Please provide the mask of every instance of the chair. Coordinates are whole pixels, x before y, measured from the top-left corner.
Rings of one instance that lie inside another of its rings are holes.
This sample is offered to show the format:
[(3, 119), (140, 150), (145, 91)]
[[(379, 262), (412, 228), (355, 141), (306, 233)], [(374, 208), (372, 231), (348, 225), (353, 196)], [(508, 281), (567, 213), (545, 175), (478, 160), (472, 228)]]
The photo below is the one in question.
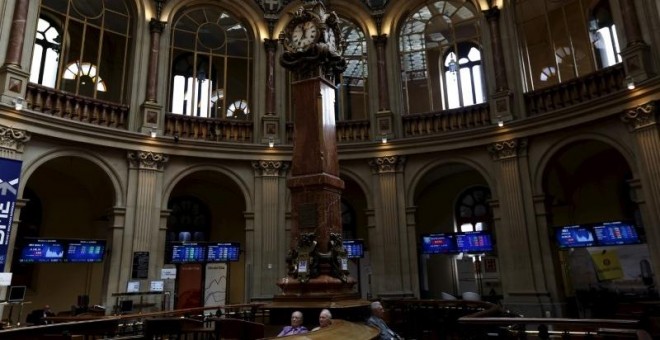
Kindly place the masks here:
[(441, 299), (444, 300), (457, 300), (457, 298), (453, 295), (445, 292), (441, 292)]
[(473, 292), (464, 292), (462, 295), (462, 299), (466, 301), (481, 301), (481, 297), (480, 294)]

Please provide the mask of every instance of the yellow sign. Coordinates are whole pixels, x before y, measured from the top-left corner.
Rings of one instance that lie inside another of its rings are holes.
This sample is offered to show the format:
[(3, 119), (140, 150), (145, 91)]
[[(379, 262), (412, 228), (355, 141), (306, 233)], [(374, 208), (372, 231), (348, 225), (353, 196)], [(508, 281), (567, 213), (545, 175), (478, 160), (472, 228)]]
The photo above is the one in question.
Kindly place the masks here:
[(618, 257), (616, 250), (609, 250), (607, 251), (591, 253), (592, 260), (594, 264), (596, 270), (597, 276), (599, 281), (620, 279), (623, 278), (623, 271), (620, 263)]

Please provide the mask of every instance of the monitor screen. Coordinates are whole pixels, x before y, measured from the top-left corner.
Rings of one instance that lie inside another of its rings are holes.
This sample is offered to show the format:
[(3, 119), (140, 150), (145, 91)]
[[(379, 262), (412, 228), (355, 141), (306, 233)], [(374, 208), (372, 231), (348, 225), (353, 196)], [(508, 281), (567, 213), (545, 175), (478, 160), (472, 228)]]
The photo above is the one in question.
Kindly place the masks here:
[(605, 246), (612, 245), (619, 245), (636, 244), (641, 243), (636, 227), (632, 224), (618, 221), (619, 222), (609, 222), (598, 224), (593, 226), (594, 233), (599, 245)]
[(140, 281), (129, 281), (127, 284), (127, 288), (126, 292), (129, 293), (136, 293), (140, 292)]
[(343, 241), (343, 245), (347, 253), (347, 257), (350, 258), (363, 258), (364, 256), (364, 244), (363, 240), (355, 239), (357, 240), (345, 240)]
[(422, 236), (422, 250), (421, 250), (423, 254), (446, 254), (457, 253), (458, 249), (456, 241), (456, 235), (451, 233), (444, 234), (430, 234)]
[(36, 240), (31, 240), (22, 248), (19, 260), (20, 263), (52, 263), (63, 262), (65, 247), (61, 241), (52, 239), (47, 240), (43, 239)]
[(459, 252), (470, 253), (489, 252), (493, 252), (493, 246), (491, 234), (487, 232), (480, 231), (478, 232), (471, 232), (457, 233), (456, 238), (457, 248)]
[(202, 244), (196, 243), (180, 243), (178, 244), (173, 244), (172, 249), (172, 263), (200, 263), (206, 261), (205, 254), (205, 250), (206, 246)]
[(560, 248), (564, 248), (587, 247), (594, 246), (596, 242), (591, 228), (587, 226), (581, 225), (573, 225), (571, 226), (566, 226), (558, 228), (555, 230), (556, 239)]
[(26, 290), (26, 286), (10, 286), (9, 291), (7, 297), (7, 301), (10, 302), (20, 302), (24, 301)]
[(150, 282), (150, 292), (163, 292), (164, 290), (164, 281), (162, 280), (154, 280)]
[(75, 263), (83, 263), (102, 262), (104, 256), (106, 244), (104, 240), (73, 240), (68, 242), (67, 246), (67, 250), (65, 254), (65, 261)]
[(207, 262), (231, 262), (239, 260), (240, 247), (240, 243), (216, 243), (207, 245)]

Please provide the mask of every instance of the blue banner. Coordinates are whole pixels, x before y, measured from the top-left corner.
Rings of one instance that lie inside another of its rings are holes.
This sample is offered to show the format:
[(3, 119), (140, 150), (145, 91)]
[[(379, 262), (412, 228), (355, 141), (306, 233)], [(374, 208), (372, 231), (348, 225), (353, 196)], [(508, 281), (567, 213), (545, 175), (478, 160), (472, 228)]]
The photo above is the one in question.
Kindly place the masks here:
[(21, 161), (0, 158), (0, 272), (4, 270), (4, 266), (6, 262), (13, 219), (14, 210), (19, 184), (19, 179), (22, 165)]

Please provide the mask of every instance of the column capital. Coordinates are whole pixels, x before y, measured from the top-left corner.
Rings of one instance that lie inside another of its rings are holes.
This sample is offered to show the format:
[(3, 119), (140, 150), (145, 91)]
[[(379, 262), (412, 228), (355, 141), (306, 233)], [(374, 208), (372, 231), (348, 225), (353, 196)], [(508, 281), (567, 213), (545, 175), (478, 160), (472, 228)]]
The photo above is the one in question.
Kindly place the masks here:
[(500, 10), (497, 6), (493, 6), (495, 7), (492, 7), (487, 10), (483, 11), (484, 15), (488, 21), (498, 21), (500, 16)]
[(158, 153), (149, 151), (129, 151), (127, 157), (129, 161), (131, 166), (135, 168), (149, 170), (163, 170), (165, 163), (169, 161), (169, 156), (162, 153)]
[(382, 157), (375, 158), (369, 161), (369, 165), (372, 169), (372, 173), (377, 174), (399, 172), (403, 171), (404, 165), (405, 167), (406, 157), (404, 156), (388, 156)]
[(279, 40), (277, 39), (273, 39), (265, 38), (263, 42), (264, 46), (267, 51), (276, 51), (279, 44)]
[(284, 176), (289, 168), (291, 163), (284, 161), (261, 160), (259, 161), (253, 161), (252, 166), (257, 176), (271, 177)]
[(657, 124), (656, 113), (656, 106), (654, 101), (638, 106), (632, 109), (625, 110), (620, 117), (621, 121), (628, 125), (629, 129), (632, 131), (641, 129), (650, 126)]
[(27, 131), (4, 126), (0, 126), (0, 149), (8, 149), (15, 152), (22, 152), (24, 144), (30, 140), (31, 136)]
[(376, 46), (385, 46), (387, 42), (388, 38), (388, 35), (386, 34), (381, 34), (377, 35), (373, 35), (372, 37), (373, 41)]
[(165, 27), (166, 23), (154, 18), (152, 18), (149, 23), (150, 32), (153, 33), (162, 33)]
[(514, 158), (525, 154), (527, 146), (527, 141), (526, 137), (521, 139), (514, 139), (492, 143), (487, 148), (488, 152), (490, 153), (493, 160), (501, 160), (509, 158)]

